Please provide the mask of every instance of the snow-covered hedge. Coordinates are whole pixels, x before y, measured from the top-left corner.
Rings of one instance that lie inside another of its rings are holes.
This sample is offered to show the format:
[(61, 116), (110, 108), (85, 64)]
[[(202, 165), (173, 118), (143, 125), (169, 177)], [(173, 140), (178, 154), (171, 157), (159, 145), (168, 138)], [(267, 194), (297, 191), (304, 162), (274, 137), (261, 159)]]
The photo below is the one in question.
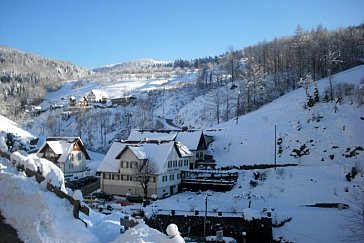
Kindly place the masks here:
[(33, 154), (26, 156), (23, 155), (18, 152), (10, 153), (10, 159), (12, 163), (16, 166), (24, 166), (25, 169), (28, 169), (34, 172), (40, 172), (46, 179), (44, 183), (49, 182), (54, 186), (61, 189), (63, 192), (67, 193), (65, 186), (64, 174), (63, 174), (62, 170), (58, 167), (52, 162), (42, 158), (40, 158)]

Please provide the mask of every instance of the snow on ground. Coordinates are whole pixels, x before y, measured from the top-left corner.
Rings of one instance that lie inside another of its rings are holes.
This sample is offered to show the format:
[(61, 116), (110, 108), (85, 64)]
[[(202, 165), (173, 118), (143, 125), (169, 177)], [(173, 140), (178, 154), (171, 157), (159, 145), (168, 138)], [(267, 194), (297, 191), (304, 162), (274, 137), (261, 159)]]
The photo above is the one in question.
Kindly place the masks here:
[[(141, 222), (137, 228), (126, 231), (124, 235), (120, 235), (120, 218), (124, 217), (124, 214), (116, 212), (107, 216), (97, 212), (90, 210), (90, 215), (86, 216), (80, 212), (80, 217), (87, 223), (88, 227), (86, 228), (83, 222), (73, 217), (73, 206), (65, 199), (60, 199), (54, 194), (45, 190), (41, 185), (37, 183), (34, 177), (28, 178), (23, 172), (19, 172), (6, 160), (0, 157), (0, 212), (6, 218), (6, 222), (16, 229), (21, 240), (27, 242), (87, 242), (91, 243), (104, 242), (140, 242), (140, 238), (147, 242), (163, 242), (156, 239), (166, 239), (169, 243), (167, 236), (156, 230), (150, 228)], [(82, 195), (75, 193), (75, 198), (82, 198)], [(137, 236), (136, 231), (140, 232)]]
[(59, 199), (55, 194), (44, 191), (34, 178), (28, 178), (22, 173), (18, 173), (8, 161), (0, 158), (0, 163), (8, 168), (0, 172), (0, 204), (1, 214), (6, 218), (6, 222), (13, 226), (18, 232), (19, 237), (24, 241), (29, 242), (53, 242), (61, 239), (65, 241), (84, 242), (99, 242), (98, 238), (94, 235), (90, 234), (82, 222), (73, 218), (72, 209), (68, 201)]
[(3, 116), (0, 115), (0, 124), (1, 124), (0, 128), (0, 132), (10, 132), (17, 136), (25, 138), (29, 140), (36, 138), (36, 137), (27, 131), (23, 129), (16, 123)]
[[(244, 214), (248, 215), (246, 211), (250, 200), (252, 208), (261, 214), (263, 207), (273, 211), (273, 223), (280, 222), (291, 217), (291, 221), (286, 223), (283, 227), (273, 229), (274, 239), (281, 237), (292, 242), (343, 242), (350, 234), (350, 230), (344, 226), (348, 223), (346, 217), (351, 217), (352, 213), (351, 209), (317, 208), (302, 206), (317, 203), (346, 203), (350, 205), (351, 195), (357, 193), (356, 188), (364, 183), (364, 178), (359, 176), (352, 182), (348, 182), (344, 179), (343, 168), (338, 165), (330, 166), (307, 166), (260, 170), (261, 173), (266, 173), (267, 177), (262, 181), (258, 180), (258, 185), (254, 187), (250, 186), (250, 182), (253, 178), (253, 171), (244, 171), (240, 172), (237, 184), (230, 192), (209, 192), (208, 201), (208, 215), (217, 215), (217, 211), (222, 211), (224, 216), (234, 216)], [(194, 210), (205, 211), (205, 193), (184, 192), (153, 203), (146, 210), (148, 214), (162, 210), (166, 213), (175, 208), (177, 214), (186, 214), (186, 212), (178, 212), (178, 210), (186, 210), (188, 214), (194, 215)], [(346, 186), (349, 191), (345, 192)]]
[[(209, 153), (213, 155), (219, 166), (251, 164), (274, 164), (274, 126), (277, 125), (277, 138), (282, 138), (282, 144), (283, 154), (276, 159), (278, 164), (296, 163), (306, 164), (317, 163), (324, 159), (321, 164), (334, 163), (341, 163), (344, 159), (342, 155), (348, 147), (357, 146), (364, 146), (364, 130), (359, 128), (364, 124), (361, 119), (364, 115), (364, 106), (358, 107), (355, 102), (351, 105), (347, 102), (338, 106), (338, 111), (334, 114), (334, 103), (318, 103), (310, 109), (304, 110), (303, 106), (306, 101), (305, 90), (301, 88), (277, 99), (258, 110), (239, 117), (239, 121), (233, 120), (213, 127), (218, 130), (206, 133), (215, 137), (215, 141), (209, 146)], [(364, 65), (333, 76), (333, 83), (349, 82), (357, 84), (364, 78)], [(296, 159), (290, 155), (293, 149), (299, 149), (305, 143), (310, 150), (310, 154)], [(328, 85), (328, 79), (319, 80), (319, 86), (321, 94)], [(364, 152), (359, 157), (344, 160), (349, 160), (353, 163), (364, 160)], [(310, 118), (322, 116), (319, 122)], [(329, 155), (334, 155), (334, 160), (329, 159)]]

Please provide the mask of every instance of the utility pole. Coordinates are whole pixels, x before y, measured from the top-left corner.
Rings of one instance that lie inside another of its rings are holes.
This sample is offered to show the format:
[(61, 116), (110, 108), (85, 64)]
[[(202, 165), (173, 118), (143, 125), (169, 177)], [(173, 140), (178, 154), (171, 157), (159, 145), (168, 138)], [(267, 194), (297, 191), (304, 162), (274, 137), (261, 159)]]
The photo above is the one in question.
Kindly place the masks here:
[(208, 195), (206, 192), (205, 199), (205, 209), (204, 224), (204, 240), (206, 240), (206, 227), (207, 213), (207, 199)]
[(277, 151), (276, 147), (277, 145), (276, 130), (276, 124), (274, 127), (274, 164), (275, 166), (274, 167), (276, 171), (276, 161), (277, 157), (276, 159)]

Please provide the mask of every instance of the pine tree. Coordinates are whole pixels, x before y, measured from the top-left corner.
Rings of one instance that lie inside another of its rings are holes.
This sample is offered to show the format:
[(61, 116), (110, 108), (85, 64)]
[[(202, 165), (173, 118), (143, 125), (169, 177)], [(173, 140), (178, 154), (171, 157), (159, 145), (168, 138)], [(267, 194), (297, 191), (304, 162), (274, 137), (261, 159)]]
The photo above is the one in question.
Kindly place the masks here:
[(314, 102), (316, 103), (320, 102), (319, 90), (318, 89), (317, 83), (315, 82), (314, 97)]
[(311, 95), (309, 93), (307, 96), (307, 106), (309, 107), (313, 107), (315, 103)]

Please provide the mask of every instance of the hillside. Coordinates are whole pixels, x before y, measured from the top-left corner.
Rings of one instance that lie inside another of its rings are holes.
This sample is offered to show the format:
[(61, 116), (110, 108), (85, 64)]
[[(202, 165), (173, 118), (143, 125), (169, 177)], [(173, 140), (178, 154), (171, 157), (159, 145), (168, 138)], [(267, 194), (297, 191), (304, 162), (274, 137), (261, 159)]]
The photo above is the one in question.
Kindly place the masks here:
[[(302, 164), (329, 164), (341, 163), (348, 160), (353, 163), (363, 161), (364, 152), (347, 160), (342, 154), (346, 154), (348, 148), (352, 149), (356, 146), (364, 147), (364, 131), (360, 129), (363, 125), (364, 107), (358, 105), (354, 91), (351, 96), (343, 98), (342, 102), (338, 105), (336, 114), (334, 110), (335, 102), (329, 103), (318, 102), (314, 107), (307, 109), (303, 108), (306, 101), (305, 89), (301, 88), (277, 99), (258, 110), (239, 117), (238, 121), (234, 119), (230, 121), (213, 127), (213, 131), (206, 132), (214, 136), (216, 140), (209, 146), (209, 151), (219, 163), (220, 166), (251, 164), (274, 164), (274, 126), (277, 125), (277, 139), (282, 139), (281, 147), (283, 152), (277, 156), (277, 164), (287, 164), (291, 163)], [(358, 87), (363, 84), (364, 76), (364, 65), (333, 75), (333, 86), (344, 82), (351, 83)], [(305, 144), (309, 150), (309, 154), (295, 158), (291, 155), (293, 149), (298, 149)], [(317, 81), (321, 97), (329, 83), (327, 78)], [(313, 92), (313, 85), (309, 88)]]
[(23, 115), (26, 105), (37, 105), (42, 99), (46, 92), (58, 89), (61, 85), (61, 82), (68, 79), (77, 79), (93, 73), (86, 69), (65, 61), (41, 57), (41, 56), (30, 53), (26, 53), (19, 50), (4, 46), (0, 46), (0, 105), (1, 109), (0, 114), (13, 118), (18, 118)]

